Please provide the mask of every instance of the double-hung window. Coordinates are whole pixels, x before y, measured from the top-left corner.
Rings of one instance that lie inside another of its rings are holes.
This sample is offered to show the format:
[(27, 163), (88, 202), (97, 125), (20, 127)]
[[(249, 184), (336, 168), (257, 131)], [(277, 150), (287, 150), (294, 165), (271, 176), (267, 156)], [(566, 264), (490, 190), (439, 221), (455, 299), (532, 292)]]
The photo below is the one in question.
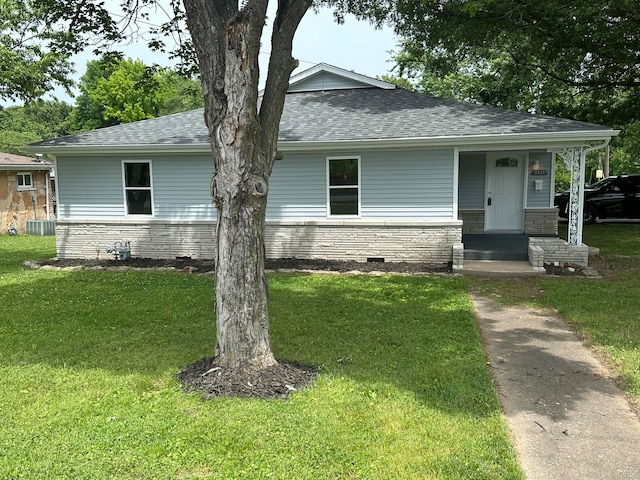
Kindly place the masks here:
[(35, 189), (33, 182), (33, 178), (31, 173), (22, 173), (22, 172), (17, 174), (18, 190), (31, 190)]
[(328, 182), (328, 204), (329, 216), (344, 216), (342, 215), (357, 216), (360, 214), (360, 157), (349, 157), (341, 158), (329, 157), (327, 160)]
[(151, 177), (151, 161), (123, 161), (124, 186), (126, 213), (128, 215), (153, 215), (153, 201)]

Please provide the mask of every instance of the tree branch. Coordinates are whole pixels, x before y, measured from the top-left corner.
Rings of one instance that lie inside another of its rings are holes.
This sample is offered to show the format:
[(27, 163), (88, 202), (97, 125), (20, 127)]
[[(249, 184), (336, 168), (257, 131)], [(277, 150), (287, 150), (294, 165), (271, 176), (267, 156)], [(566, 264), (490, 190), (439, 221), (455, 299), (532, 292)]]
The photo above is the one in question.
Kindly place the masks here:
[[(267, 77), (261, 106), (259, 114), (260, 122), (263, 127), (274, 126), (278, 129), (284, 106), (284, 100), (288, 86), (289, 77), (299, 63), (292, 58), (292, 44), (295, 33), (302, 19), (312, 4), (313, 0), (279, 0), (272, 33), (271, 46), (271, 52)], [(271, 167), (275, 158), (277, 143), (277, 135), (264, 135), (262, 148), (263, 152), (272, 152), (273, 157), (270, 161)]]

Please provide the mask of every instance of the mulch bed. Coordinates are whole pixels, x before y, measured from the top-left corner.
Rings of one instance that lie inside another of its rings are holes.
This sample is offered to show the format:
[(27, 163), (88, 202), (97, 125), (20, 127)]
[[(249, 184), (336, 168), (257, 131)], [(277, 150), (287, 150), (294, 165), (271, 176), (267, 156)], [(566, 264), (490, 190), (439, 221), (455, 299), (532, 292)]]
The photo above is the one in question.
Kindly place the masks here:
[[(289, 258), (281, 259), (267, 259), (265, 267), (269, 270), (318, 270), (344, 273), (351, 272), (376, 272), (413, 274), (418, 273), (451, 273), (451, 266), (443, 263), (409, 262), (363, 262), (328, 260), (309, 260)], [(90, 267), (102, 267), (106, 268), (117, 267), (146, 268), (174, 268), (178, 270), (187, 270), (192, 273), (196, 272), (201, 273), (211, 272), (215, 270), (215, 265), (213, 260), (181, 258), (171, 259), (152, 259), (135, 257), (125, 261), (107, 260), (65, 259), (52, 259), (41, 261), (39, 265), (47, 265), (64, 268), (77, 266)]]
[(280, 362), (274, 366), (256, 371), (239, 371), (221, 368), (215, 365), (213, 358), (204, 358), (186, 367), (176, 375), (176, 379), (181, 382), (185, 391), (190, 393), (199, 392), (206, 399), (221, 397), (236, 397), (257, 398), (270, 400), (275, 399), (285, 399), (292, 392), (297, 391), (313, 383), (319, 372), (319, 368), (290, 362)]

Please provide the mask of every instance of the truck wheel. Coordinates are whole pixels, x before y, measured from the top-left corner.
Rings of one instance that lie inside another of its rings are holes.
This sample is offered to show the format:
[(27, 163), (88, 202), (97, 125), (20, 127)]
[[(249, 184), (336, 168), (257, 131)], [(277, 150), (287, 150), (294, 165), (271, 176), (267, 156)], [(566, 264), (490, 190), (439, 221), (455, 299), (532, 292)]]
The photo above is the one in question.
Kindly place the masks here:
[(597, 213), (595, 208), (589, 205), (587, 205), (584, 209), (583, 223), (589, 225), (587, 224), (591, 224), (595, 223), (597, 217)]

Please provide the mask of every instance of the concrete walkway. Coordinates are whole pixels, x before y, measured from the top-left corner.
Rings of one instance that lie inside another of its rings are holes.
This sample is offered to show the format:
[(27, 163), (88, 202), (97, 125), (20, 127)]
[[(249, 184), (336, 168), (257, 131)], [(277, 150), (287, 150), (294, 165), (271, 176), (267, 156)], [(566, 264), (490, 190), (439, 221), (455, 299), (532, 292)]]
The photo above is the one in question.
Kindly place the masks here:
[(607, 370), (577, 338), (560, 318), (520, 307), (502, 307), (487, 298), (474, 297), (473, 301), (503, 409), (514, 438), (523, 469), (528, 480), (572, 479), (589, 480), (640, 480), (640, 420), (633, 412), (624, 396), (611, 379)]

